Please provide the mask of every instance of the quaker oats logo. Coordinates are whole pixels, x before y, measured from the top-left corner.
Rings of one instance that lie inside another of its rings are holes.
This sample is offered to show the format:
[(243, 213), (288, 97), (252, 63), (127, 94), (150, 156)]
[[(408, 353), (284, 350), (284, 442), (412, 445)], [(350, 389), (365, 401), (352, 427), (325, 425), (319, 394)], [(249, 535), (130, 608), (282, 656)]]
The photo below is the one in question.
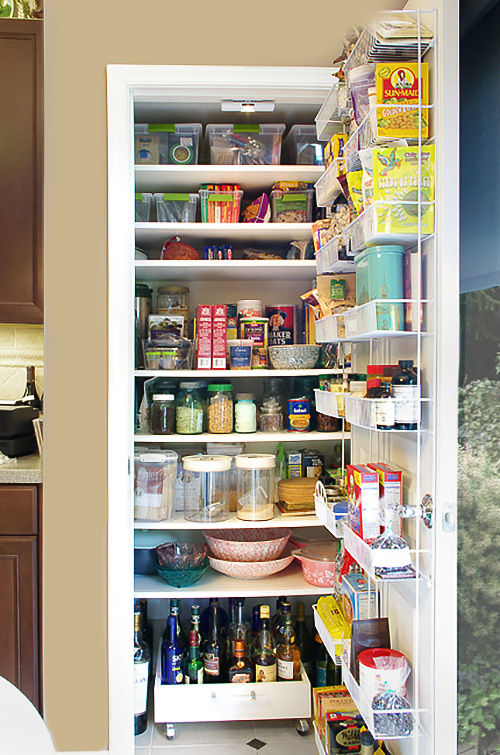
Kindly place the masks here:
[(411, 70), (407, 68), (402, 67), (397, 69), (393, 71), (390, 81), (393, 88), (398, 89), (410, 89), (414, 87), (415, 83), (415, 77)]

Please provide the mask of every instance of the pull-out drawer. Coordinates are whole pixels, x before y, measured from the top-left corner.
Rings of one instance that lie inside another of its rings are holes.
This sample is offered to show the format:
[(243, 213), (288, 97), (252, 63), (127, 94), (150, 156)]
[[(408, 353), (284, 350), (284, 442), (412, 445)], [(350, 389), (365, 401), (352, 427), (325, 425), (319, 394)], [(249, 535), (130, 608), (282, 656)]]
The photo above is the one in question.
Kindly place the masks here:
[(0, 486), (0, 534), (13, 536), (36, 535), (38, 529), (37, 506), (37, 489), (36, 485), (24, 485), (6, 484)]
[(154, 719), (156, 723), (196, 722), (231, 720), (251, 720), (285, 718), (309, 718), (311, 714), (311, 687), (307, 675), (302, 667), (301, 671), (302, 681), (285, 681), (266, 683), (257, 683), (235, 684), (227, 683), (192, 685), (161, 685), (161, 677), (160, 660), (158, 660), (154, 691)]

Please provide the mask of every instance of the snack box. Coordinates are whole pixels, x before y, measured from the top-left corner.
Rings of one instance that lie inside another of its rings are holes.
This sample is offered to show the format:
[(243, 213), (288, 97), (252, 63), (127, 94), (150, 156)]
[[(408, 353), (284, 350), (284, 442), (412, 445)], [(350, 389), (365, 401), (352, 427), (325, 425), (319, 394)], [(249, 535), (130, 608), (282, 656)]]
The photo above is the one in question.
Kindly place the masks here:
[[(379, 479), (379, 496), (381, 504), (387, 504), (396, 509), (396, 514), (402, 503), (402, 471), (383, 463), (368, 463), (367, 466), (377, 472)], [(395, 533), (401, 535), (402, 525), (401, 518), (398, 514), (393, 521), (393, 526)], [(397, 531), (397, 523), (399, 520), (399, 531)]]
[(348, 516), (348, 525), (359, 537), (366, 541), (370, 541), (380, 534), (379, 489), (378, 473), (365, 465), (347, 465), (347, 486), (349, 499)]
[(286, 473), (286, 478), (297, 478), (302, 477), (302, 453), (299, 451), (295, 452), (287, 451), (285, 455)]
[(342, 591), (343, 611), (346, 620), (351, 624), (353, 620), (367, 619), (375, 614), (376, 608), (376, 593), (373, 589), (369, 591), (369, 587), (367, 579), (361, 574), (357, 573), (350, 573), (342, 575)]
[(329, 755), (339, 755), (343, 753), (350, 753), (350, 755), (358, 755), (361, 751), (361, 730), (365, 724), (360, 714), (355, 710), (348, 712), (327, 712), (326, 716), (325, 735), (325, 752)]
[(324, 455), (315, 450), (307, 450), (305, 449), (301, 451), (303, 455), (302, 466), (303, 472), (303, 476), (308, 477), (318, 477), (322, 474), (324, 466)]
[(295, 124), (291, 128), (289, 133), (284, 143), (284, 151), (287, 158), (290, 163), (300, 165), (315, 165), (322, 166), (324, 163), (324, 148), (322, 143), (317, 138), (315, 125), (301, 125)]
[(135, 124), (135, 164), (171, 164), (176, 165), (197, 164), (199, 147), (202, 130), (201, 123), (188, 123), (184, 124)]
[(329, 686), (313, 688), (313, 715), (318, 733), (323, 743), (325, 742), (326, 712), (346, 712), (355, 710), (355, 705), (347, 689), (344, 685)]
[[(377, 64), (375, 74), (376, 81), (377, 121), (377, 135), (380, 139), (387, 138), (400, 138), (417, 139), (419, 135), (419, 118), (422, 139), (427, 139), (429, 134), (428, 86), (429, 82), (428, 63), (420, 63), (420, 72), (421, 78), (419, 79), (419, 63), (405, 62), (386, 62)], [(418, 110), (419, 100), (422, 107), (420, 115)]]
[(262, 165), (280, 165), (282, 140), (285, 124), (207, 124), (206, 133), (210, 146), (211, 164)]

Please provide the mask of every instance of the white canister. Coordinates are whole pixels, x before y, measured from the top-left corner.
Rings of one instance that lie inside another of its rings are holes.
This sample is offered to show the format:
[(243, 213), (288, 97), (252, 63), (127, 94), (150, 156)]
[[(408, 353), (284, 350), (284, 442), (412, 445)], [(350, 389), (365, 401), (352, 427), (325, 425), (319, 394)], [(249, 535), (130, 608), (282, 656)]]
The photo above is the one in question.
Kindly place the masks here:
[(238, 300), (237, 303), (237, 312), (238, 318), (257, 317), (262, 316), (263, 312), (263, 306), (261, 300)]
[(406, 697), (406, 681), (409, 672), (407, 659), (405, 655), (396, 650), (381, 648), (363, 650), (359, 655), (359, 670), (360, 688), (367, 700), (371, 702), (375, 696), (383, 692), (391, 691), (402, 697)]

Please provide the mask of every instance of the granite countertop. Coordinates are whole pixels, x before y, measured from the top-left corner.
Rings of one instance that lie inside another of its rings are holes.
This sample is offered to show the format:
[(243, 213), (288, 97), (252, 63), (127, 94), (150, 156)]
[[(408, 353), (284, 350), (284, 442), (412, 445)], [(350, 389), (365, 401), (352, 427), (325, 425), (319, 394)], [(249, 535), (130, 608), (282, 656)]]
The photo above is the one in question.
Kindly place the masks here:
[(40, 455), (38, 453), (29, 455), (17, 457), (17, 461), (13, 460), (0, 465), (0, 484), (10, 483), (19, 484), (34, 484), (42, 482), (42, 461)]

